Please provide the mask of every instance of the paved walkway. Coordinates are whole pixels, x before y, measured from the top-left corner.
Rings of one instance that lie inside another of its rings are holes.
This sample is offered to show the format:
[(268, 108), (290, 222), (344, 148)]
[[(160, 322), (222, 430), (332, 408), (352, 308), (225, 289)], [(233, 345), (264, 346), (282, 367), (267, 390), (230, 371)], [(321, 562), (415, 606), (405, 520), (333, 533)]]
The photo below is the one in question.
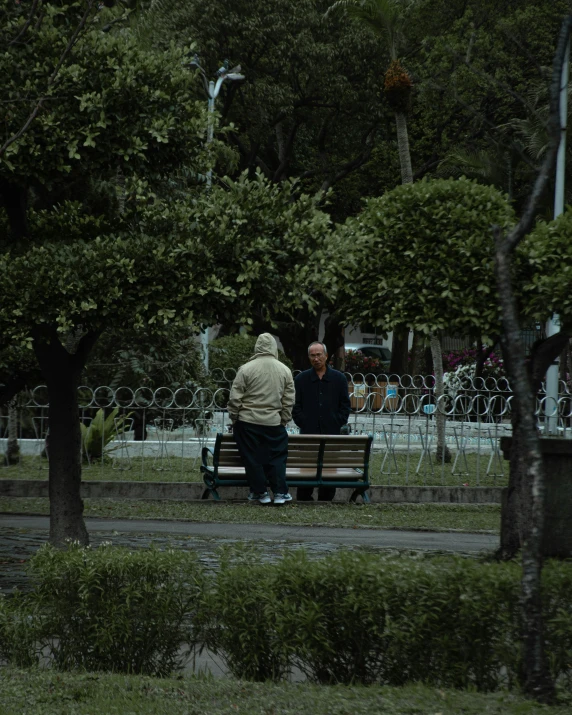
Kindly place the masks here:
[[(463, 553), (475, 553), (497, 549), (499, 542), (498, 535), (442, 532), (343, 528), (225, 523), (200, 523), (183, 521), (88, 518), (86, 524), (89, 534), (141, 535), (159, 534), (179, 538), (248, 540), (284, 543), (332, 545), (332, 546), (365, 547), (377, 549), (403, 549)], [(47, 532), (49, 528), (49, 518), (41, 516), (0, 514), (0, 537), (3, 528)]]
[[(495, 549), (500, 541), (496, 535), (435, 532), (295, 526), (223, 523), (201, 523), (181, 521), (99, 519), (87, 518), (86, 523), (93, 546), (109, 540), (115, 544), (135, 548), (148, 545), (152, 542), (159, 548), (170, 546), (183, 549), (193, 549), (207, 569), (216, 569), (219, 561), (218, 547), (224, 544), (229, 545), (244, 540), (251, 540), (258, 545), (265, 560), (273, 561), (287, 548), (305, 548), (310, 558), (318, 558), (342, 548), (464, 553), (470, 555)], [(26, 590), (29, 586), (26, 574), (26, 563), (33, 554), (48, 538), (49, 518), (41, 516), (0, 514), (0, 591), (6, 593), (15, 588)], [(206, 673), (216, 677), (228, 676), (228, 672), (223, 662), (206, 650), (185, 666), (185, 672)], [(296, 670), (291, 677), (293, 681), (304, 680), (303, 674)]]

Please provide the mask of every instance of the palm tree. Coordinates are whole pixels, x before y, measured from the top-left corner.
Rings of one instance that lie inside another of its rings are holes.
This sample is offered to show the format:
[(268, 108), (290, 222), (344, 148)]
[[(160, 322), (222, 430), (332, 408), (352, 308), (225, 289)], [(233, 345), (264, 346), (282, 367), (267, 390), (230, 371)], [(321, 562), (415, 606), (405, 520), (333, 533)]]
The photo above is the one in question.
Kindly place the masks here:
[(413, 183), (413, 176), (407, 128), (407, 114), (410, 108), (412, 84), (410, 76), (400, 63), (397, 52), (404, 43), (404, 29), (412, 9), (418, 4), (418, 0), (338, 0), (329, 8), (328, 13), (344, 9), (353, 20), (368, 27), (384, 41), (390, 58), (390, 64), (385, 74), (384, 93), (395, 114), (398, 149), (400, 162), (402, 183)]
[[(390, 59), (390, 63), (384, 77), (384, 93), (395, 115), (402, 184), (413, 183), (413, 176), (407, 125), (407, 115), (410, 109), (413, 83), (409, 75), (399, 60), (399, 50), (404, 44), (406, 27), (412, 11), (418, 6), (421, 0), (337, 0), (327, 12), (344, 9), (353, 20), (368, 27), (384, 40)], [(407, 368), (408, 342), (408, 331), (395, 328), (394, 333), (390, 371), (403, 375)], [(430, 336), (430, 341), (436, 377), (436, 398), (442, 396), (444, 392), (441, 343), (439, 337), (435, 334)], [(450, 461), (450, 454), (445, 442), (444, 414), (437, 413), (438, 434), (437, 454), (446, 461)], [(414, 352), (420, 352), (419, 347), (415, 348), (415, 344), (424, 342), (422, 336), (416, 335), (414, 339)]]
[[(398, 149), (402, 183), (413, 183), (413, 176), (407, 125), (407, 116), (411, 101), (412, 80), (398, 59), (398, 50), (404, 43), (404, 29), (411, 10), (419, 0), (337, 0), (326, 13), (342, 10), (346, 12), (352, 20), (369, 28), (384, 41), (390, 61), (384, 80), (384, 93), (395, 115)], [(404, 374), (407, 369), (408, 345), (408, 330), (396, 328), (393, 333), (392, 354), (390, 369), (391, 373)]]

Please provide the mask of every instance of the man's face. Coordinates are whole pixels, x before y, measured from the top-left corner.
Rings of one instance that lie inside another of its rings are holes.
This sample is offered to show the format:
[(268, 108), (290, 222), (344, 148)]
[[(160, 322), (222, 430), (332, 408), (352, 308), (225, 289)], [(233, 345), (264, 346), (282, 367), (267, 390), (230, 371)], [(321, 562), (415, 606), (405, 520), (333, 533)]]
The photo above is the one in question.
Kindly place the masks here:
[(320, 345), (312, 345), (309, 350), (309, 357), (312, 367), (317, 371), (321, 371), (325, 367), (327, 359), (327, 354)]

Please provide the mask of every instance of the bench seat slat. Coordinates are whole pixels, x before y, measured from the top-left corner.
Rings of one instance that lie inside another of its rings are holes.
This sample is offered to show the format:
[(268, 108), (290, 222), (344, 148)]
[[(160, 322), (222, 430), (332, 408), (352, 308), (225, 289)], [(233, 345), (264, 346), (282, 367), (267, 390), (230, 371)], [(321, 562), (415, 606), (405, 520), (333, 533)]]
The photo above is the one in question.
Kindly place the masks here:
[[(332, 466), (362, 467), (364, 462), (363, 455), (360, 457), (344, 457), (332, 459), (333, 458), (324, 458), (323, 467)], [(219, 469), (225, 467), (243, 467), (242, 459), (235, 459), (221, 458), (219, 461)], [(293, 466), (307, 465), (309, 460), (302, 460), (292, 459), (288, 455), (287, 467)], [(316, 460), (311, 460), (315, 463), (316, 463)]]
[[(323, 469), (322, 476), (323, 480), (336, 479), (355, 479), (363, 475), (354, 469), (350, 468), (335, 468), (331, 469)], [(286, 473), (286, 480), (294, 480), (301, 479), (316, 480), (316, 469), (312, 468), (287, 468)], [(220, 480), (242, 478), (246, 477), (244, 468), (219, 467), (218, 474)]]

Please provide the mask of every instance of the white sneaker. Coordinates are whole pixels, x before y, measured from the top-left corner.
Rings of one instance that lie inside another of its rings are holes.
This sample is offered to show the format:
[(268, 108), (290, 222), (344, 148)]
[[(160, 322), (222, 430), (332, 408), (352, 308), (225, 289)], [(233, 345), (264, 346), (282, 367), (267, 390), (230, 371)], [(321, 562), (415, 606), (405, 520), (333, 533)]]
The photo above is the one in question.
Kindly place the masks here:
[(257, 501), (261, 504), (268, 504), (272, 501), (267, 491), (266, 492), (259, 494), (254, 493), (250, 492), (248, 496), (248, 501), (252, 502)]
[(275, 505), (279, 505), (292, 501), (292, 497), (291, 494), (287, 493), (284, 494), (278, 493), (274, 495), (274, 503)]

